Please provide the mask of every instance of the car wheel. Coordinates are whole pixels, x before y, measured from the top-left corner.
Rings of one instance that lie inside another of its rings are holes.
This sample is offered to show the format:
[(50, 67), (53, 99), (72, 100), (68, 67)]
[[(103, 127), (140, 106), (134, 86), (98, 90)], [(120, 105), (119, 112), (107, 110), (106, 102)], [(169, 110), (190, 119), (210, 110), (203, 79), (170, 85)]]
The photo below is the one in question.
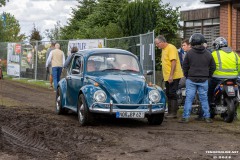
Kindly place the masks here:
[(62, 96), (60, 88), (57, 89), (56, 98), (56, 107), (55, 111), (56, 109), (56, 114), (61, 115), (62, 114), (66, 114), (67, 112), (67, 111), (64, 107), (63, 109), (62, 102)]
[(160, 113), (162, 114), (157, 114), (151, 115), (147, 117), (148, 121), (149, 124), (152, 125), (161, 125), (161, 124), (163, 121), (164, 117), (164, 113)]
[(92, 114), (89, 111), (89, 109), (86, 102), (85, 98), (83, 94), (82, 93), (79, 97), (78, 106), (78, 119), (81, 126), (85, 126), (90, 124), (93, 120)]

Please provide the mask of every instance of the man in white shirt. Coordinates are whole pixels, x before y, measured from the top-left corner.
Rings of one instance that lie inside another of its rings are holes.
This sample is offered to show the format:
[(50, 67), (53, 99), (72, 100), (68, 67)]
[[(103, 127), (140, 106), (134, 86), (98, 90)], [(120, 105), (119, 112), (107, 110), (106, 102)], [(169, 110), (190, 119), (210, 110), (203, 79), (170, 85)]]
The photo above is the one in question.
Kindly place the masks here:
[(63, 51), (60, 50), (60, 46), (57, 42), (55, 45), (55, 49), (51, 51), (46, 62), (46, 68), (51, 62), (52, 66), (52, 73), (54, 85), (54, 89), (56, 92), (57, 88), (57, 85), (60, 80), (60, 78), (63, 66), (64, 66), (65, 60), (65, 56), (63, 52)]

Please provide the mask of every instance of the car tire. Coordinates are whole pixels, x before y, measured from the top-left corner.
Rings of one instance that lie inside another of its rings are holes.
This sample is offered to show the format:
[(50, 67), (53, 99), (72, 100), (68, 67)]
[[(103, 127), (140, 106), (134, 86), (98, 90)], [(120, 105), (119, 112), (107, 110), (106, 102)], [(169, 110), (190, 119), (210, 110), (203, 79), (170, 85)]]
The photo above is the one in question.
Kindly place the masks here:
[(67, 113), (67, 109), (63, 108), (62, 103), (62, 97), (61, 90), (62, 89), (58, 88), (56, 94), (56, 110), (55, 108), (56, 114), (60, 115), (65, 114)]
[(83, 94), (82, 93), (79, 97), (78, 104), (78, 112), (77, 110), (78, 115), (78, 119), (81, 126), (85, 126), (91, 124), (93, 120), (92, 114), (89, 111), (89, 109), (86, 102), (85, 98)]
[(151, 115), (147, 117), (148, 121), (149, 124), (152, 125), (161, 125), (161, 124), (163, 121), (164, 117), (164, 113), (160, 113), (162, 114), (157, 114)]

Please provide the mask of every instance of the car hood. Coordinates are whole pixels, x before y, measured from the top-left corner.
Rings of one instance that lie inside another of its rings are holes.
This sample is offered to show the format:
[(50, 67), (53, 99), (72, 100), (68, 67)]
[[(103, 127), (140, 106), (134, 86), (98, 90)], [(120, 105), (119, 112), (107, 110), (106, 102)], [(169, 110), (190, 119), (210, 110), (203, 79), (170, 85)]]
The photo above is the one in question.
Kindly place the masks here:
[(143, 102), (146, 86), (146, 84), (144, 76), (135, 75), (114, 75), (110, 75), (99, 76), (97, 77), (90, 76), (88, 77), (101, 85), (104, 89), (104, 90), (108, 92), (110, 96), (114, 99), (114, 103), (123, 104), (138, 104)]

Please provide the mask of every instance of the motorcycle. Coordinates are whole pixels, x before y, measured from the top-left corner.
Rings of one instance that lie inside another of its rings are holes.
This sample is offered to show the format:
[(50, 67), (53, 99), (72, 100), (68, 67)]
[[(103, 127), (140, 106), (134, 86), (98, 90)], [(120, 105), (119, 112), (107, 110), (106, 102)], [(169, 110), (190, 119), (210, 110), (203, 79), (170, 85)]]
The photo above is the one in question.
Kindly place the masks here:
[(225, 122), (230, 123), (234, 120), (235, 117), (238, 104), (238, 89), (237, 80), (235, 79), (224, 79), (226, 80), (222, 80), (217, 86), (214, 91), (213, 99), (213, 103), (210, 104), (210, 115), (212, 119), (213, 117), (214, 119), (215, 115), (220, 115), (223, 119)]
[[(186, 79), (184, 76), (180, 81), (178, 86), (177, 95), (177, 100), (178, 108), (183, 108), (184, 106), (185, 101), (186, 97), (186, 88), (185, 83)], [(202, 110), (201, 105), (199, 98), (198, 93), (196, 92), (192, 105), (191, 113), (197, 115), (201, 114)], [(164, 92), (166, 93), (166, 88), (164, 88)], [(169, 111), (168, 110), (167, 107), (165, 112)]]
[[(201, 105), (197, 91), (196, 93), (192, 104), (192, 108), (191, 113), (197, 115), (199, 115), (201, 112)], [(186, 96), (186, 88), (179, 88), (177, 91), (178, 98), (177, 100), (179, 108), (183, 107), (185, 102)]]

